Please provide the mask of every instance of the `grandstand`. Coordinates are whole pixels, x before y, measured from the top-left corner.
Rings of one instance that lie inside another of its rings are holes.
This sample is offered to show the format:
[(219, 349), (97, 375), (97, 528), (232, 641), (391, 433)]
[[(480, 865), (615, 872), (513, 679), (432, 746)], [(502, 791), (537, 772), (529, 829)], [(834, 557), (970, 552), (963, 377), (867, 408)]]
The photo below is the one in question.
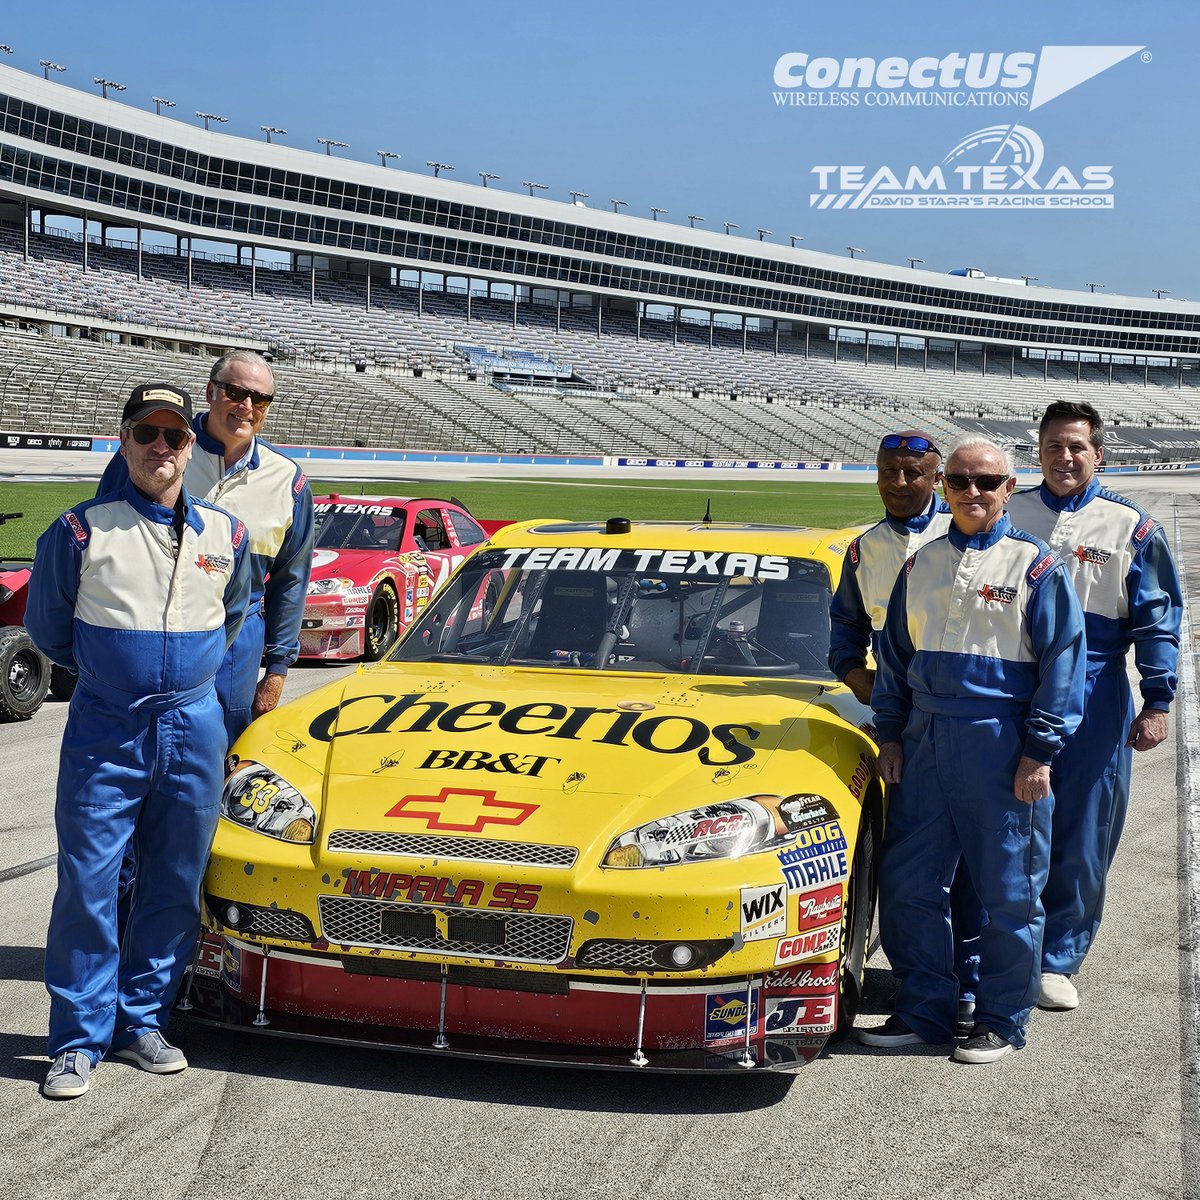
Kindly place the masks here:
[(1198, 455), (1200, 304), (1065, 292), (905, 269), (718, 235), (214, 134), (0, 66), (0, 430), (111, 434), (132, 382), (165, 377), (200, 390), (213, 355), (231, 346), (253, 346), (273, 356), (283, 402), (272, 409), (271, 434), (282, 442), (496, 452), (596, 453), (635, 456), (852, 461), (870, 459), (881, 430), (918, 424), (946, 440), (967, 429), (990, 428), (1020, 448), (1051, 399), (1088, 399), (1115, 427), (1110, 458), (1158, 461)]

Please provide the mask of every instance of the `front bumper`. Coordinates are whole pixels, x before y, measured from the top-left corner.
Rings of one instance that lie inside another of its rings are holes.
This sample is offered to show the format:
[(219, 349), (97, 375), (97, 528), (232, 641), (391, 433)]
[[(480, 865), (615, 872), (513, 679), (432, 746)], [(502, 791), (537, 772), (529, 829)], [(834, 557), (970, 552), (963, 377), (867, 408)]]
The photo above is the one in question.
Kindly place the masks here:
[[(780, 1004), (787, 1004), (794, 1024), (797, 999), (773, 1000), (762, 978), (712, 981), (699, 985), (647, 985), (638, 980), (600, 981), (546, 974), (541, 980), (514, 972), (442, 968), (434, 964), (355, 959), (334, 954), (277, 952), (264, 956), (261, 947), (206, 932), (195, 967), (176, 1007), (181, 1015), (209, 1024), (308, 1040), (502, 1061), (664, 1073), (706, 1073), (751, 1070), (795, 1070), (819, 1055), (832, 1031), (774, 1036), (764, 1031)], [(835, 994), (811, 998), (831, 1024), (836, 1005)]]
[(358, 658), (362, 656), (365, 622), (365, 614), (361, 600), (352, 605), (339, 600), (324, 598), (318, 604), (311, 600), (306, 604), (300, 632), (300, 657), (333, 660)]

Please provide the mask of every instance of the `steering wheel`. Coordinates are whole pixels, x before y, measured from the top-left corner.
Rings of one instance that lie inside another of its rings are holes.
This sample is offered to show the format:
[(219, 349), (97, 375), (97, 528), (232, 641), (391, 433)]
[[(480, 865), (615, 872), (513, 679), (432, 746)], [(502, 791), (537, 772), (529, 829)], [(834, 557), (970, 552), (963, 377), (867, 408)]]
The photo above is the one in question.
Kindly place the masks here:
[(799, 673), (799, 663), (787, 661), (772, 651), (744, 636), (735, 638), (724, 632), (719, 632), (709, 644), (707, 653), (703, 656), (701, 673), (714, 675), (782, 677)]

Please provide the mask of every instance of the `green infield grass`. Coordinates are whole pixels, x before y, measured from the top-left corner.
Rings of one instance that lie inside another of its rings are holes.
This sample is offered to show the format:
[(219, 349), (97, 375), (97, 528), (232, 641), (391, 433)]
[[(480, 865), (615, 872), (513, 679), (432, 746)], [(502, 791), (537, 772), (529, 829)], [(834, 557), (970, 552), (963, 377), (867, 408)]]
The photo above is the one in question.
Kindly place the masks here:
[[(690, 520), (699, 520), (710, 503), (713, 520), (835, 527), (859, 524), (877, 519), (882, 506), (873, 483), (813, 483), (784, 480), (674, 480), (644, 479), (616, 482), (580, 477), (553, 479), (476, 480), (312, 481), (313, 493), (454, 496), (480, 519), (601, 519), (611, 516)], [(0, 558), (32, 557), (37, 537), (59, 513), (94, 494), (93, 483), (0, 483), (0, 513), (22, 512), (25, 518), (0, 525)]]

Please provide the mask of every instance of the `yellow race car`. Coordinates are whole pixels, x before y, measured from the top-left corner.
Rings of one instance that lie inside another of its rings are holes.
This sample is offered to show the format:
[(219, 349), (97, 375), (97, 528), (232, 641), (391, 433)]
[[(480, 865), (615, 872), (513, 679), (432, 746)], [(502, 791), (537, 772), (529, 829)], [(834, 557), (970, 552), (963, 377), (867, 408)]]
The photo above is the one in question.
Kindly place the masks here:
[(294, 1036), (476, 1056), (676, 1072), (798, 1067), (855, 1018), (872, 924), (884, 796), (865, 710), (827, 671), (831, 596), (852, 531), (614, 519), (597, 523), (536, 522), (507, 526), (460, 568), (387, 658), (254, 722), (229, 755), (219, 826), (204, 887), (207, 930), (180, 1007), (203, 1020)]

